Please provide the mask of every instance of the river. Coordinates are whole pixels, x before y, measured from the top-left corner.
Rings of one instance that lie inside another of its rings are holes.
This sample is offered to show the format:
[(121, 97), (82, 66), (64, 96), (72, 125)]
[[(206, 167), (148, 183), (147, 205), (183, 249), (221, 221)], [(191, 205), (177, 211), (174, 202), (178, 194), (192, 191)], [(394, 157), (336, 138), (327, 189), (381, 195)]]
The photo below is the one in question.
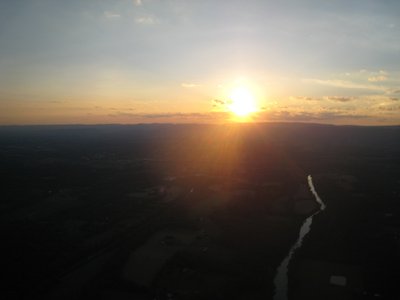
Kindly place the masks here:
[(320, 209), (305, 220), (302, 225), (299, 232), (299, 236), (295, 244), (291, 248), (288, 254), (277, 269), (277, 273), (274, 280), (275, 289), (274, 300), (287, 300), (288, 290), (288, 267), (291, 259), (296, 250), (301, 247), (304, 238), (309, 232), (311, 228), (313, 217), (322, 211), (326, 208), (326, 206), (319, 196), (315, 189), (312, 179), (311, 175), (308, 175), (307, 179), (310, 190), (314, 197), (316, 202), (320, 204)]

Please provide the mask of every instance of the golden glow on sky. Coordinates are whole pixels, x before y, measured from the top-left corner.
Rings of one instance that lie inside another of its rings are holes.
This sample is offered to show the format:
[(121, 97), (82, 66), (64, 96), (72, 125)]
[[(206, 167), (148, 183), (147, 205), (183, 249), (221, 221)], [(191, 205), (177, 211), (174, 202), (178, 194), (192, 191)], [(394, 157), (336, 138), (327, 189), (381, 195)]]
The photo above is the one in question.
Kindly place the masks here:
[[(102, 1), (102, 5), (95, 5), (88, 1), (27, 1), (1, 1), (0, 60), (0, 125), (50, 124), (222, 123), (231, 121), (248, 122), (304, 122), (361, 125), (400, 125), (400, 61), (399, 57), (400, 1), (370, 1), (350, 11), (346, 0), (331, 1), (329, 7), (322, 1), (229, 1), (176, 1)], [(329, 43), (339, 36), (340, 43)]]
[(231, 92), (229, 97), (230, 103), (228, 106), (229, 110), (237, 116), (240, 117), (246, 117), (258, 111), (258, 110), (253, 94), (245, 87), (241, 86), (233, 89)]

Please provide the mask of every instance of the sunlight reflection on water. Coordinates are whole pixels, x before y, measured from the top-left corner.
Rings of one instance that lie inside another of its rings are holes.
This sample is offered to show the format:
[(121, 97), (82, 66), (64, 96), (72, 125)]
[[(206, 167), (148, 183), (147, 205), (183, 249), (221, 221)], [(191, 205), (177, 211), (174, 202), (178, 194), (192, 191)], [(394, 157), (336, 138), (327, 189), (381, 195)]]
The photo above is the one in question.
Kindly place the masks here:
[(308, 175), (307, 179), (310, 190), (315, 198), (316, 202), (320, 204), (320, 210), (319, 210), (307, 218), (303, 223), (299, 232), (299, 236), (295, 244), (293, 245), (288, 254), (277, 269), (277, 273), (274, 280), (275, 289), (274, 300), (286, 300), (288, 291), (288, 269), (289, 263), (293, 255), (297, 249), (301, 247), (304, 237), (309, 233), (313, 219), (313, 217), (322, 211), (326, 208), (326, 206), (319, 196), (315, 189), (312, 179), (311, 175)]

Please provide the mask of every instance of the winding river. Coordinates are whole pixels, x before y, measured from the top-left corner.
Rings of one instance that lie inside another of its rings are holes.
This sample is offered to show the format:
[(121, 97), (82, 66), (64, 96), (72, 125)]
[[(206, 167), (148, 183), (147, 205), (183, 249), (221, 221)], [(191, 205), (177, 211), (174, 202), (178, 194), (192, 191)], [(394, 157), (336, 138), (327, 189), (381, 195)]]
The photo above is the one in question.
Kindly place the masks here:
[(317, 193), (314, 186), (311, 175), (307, 177), (309, 187), (316, 201), (316, 202), (320, 204), (320, 209), (305, 220), (301, 227), (298, 238), (295, 244), (291, 248), (288, 254), (277, 269), (277, 273), (274, 280), (275, 289), (274, 300), (287, 300), (288, 286), (288, 266), (293, 255), (297, 249), (301, 247), (304, 237), (309, 233), (313, 219), (313, 217), (322, 211), (326, 208), (326, 206), (321, 199)]

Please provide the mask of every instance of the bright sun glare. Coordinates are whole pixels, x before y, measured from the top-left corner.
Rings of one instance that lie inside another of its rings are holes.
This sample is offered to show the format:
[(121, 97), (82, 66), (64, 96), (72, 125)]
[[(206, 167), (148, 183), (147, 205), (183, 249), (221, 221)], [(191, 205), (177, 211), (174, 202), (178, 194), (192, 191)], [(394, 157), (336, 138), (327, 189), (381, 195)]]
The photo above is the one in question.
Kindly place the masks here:
[(239, 117), (245, 117), (250, 115), (258, 110), (253, 96), (249, 90), (247, 88), (243, 87), (238, 87), (233, 90), (232, 91), (230, 95), (231, 104), (229, 106), (230, 111)]

